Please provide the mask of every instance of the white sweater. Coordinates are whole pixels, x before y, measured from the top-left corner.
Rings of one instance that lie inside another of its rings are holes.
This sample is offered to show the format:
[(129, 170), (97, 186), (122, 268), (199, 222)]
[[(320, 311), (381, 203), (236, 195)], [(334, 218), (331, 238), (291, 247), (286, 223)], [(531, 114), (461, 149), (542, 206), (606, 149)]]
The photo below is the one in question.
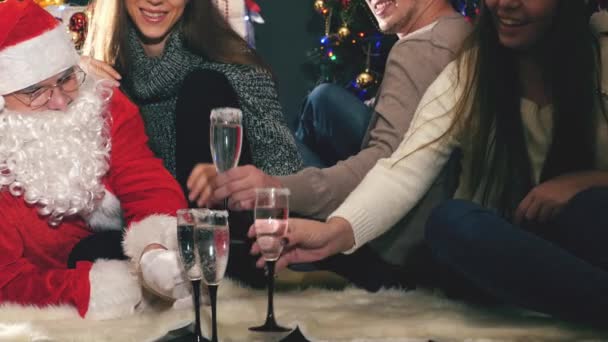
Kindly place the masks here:
[[(345, 253), (351, 253), (359, 247), (381, 235), (394, 225), (412, 209), (427, 191), (447, 161), (454, 148), (461, 147), (463, 153), (460, 183), (454, 197), (478, 201), (478, 196), (467, 193), (468, 167), (471, 154), (467, 144), (462, 144), (454, 135), (445, 137), (427, 146), (426, 145), (440, 137), (450, 128), (455, 112), (454, 108), (463, 90), (455, 87), (457, 61), (448, 65), (427, 90), (420, 103), (408, 131), (400, 145), (391, 157), (380, 160), (369, 172), (357, 188), (350, 194), (342, 205), (328, 217), (342, 217), (349, 222), (354, 232), (355, 246)], [(527, 146), (534, 178), (537, 183), (551, 142), (552, 122), (552, 106), (540, 108), (526, 99), (522, 99), (521, 112)], [(598, 168), (602, 170), (608, 170), (608, 126), (603, 116), (598, 122), (598, 135), (596, 157)], [(457, 136), (465, 136), (466, 132), (458, 132)], [(608, 79), (605, 72), (603, 79)]]

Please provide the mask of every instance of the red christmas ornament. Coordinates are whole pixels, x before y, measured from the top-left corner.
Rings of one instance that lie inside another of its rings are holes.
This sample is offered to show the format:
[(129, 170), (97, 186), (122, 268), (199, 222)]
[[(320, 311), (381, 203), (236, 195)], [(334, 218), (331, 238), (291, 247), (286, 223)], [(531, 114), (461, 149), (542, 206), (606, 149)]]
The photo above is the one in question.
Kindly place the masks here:
[(73, 14), (70, 19), (69, 26), (70, 31), (80, 31), (86, 29), (87, 23), (87, 16), (82, 12), (78, 12), (74, 14)]
[(352, 0), (341, 0), (341, 4), (344, 8), (348, 7), (351, 1)]
[(70, 18), (68, 27), (72, 35), (72, 39), (76, 49), (80, 50), (85, 41), (88, 22), (88, 18), (86, 14), (82, 12), (78, 12), (73, 14)]

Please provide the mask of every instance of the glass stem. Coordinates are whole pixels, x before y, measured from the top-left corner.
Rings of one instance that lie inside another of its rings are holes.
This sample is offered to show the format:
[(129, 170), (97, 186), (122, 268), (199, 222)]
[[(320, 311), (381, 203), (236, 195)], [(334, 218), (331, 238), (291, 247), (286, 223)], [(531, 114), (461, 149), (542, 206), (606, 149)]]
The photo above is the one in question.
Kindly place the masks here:
[(274, 293), (274, 283), (275, 265), (276, 261), (266, 261), (267, 272), (268, 282), (268, 299), (267, 314), (266, 323), (271, 322), (276, 325), (274, 317), (273, 297)]
[(198, 341), (203, 341), (201, 330), (200, 317), (200, 294), (201, 280), (192, 280), (193, 296), (194, 301), (195, 319), (195, 334)]
[(217, 299), (217, 293), (218, 285), (208, 285), (208, 288), (211, 305), (212, 317), (212, 335), (211, 342), (216, 342), (218, 341), (217, 332), (217, 316), (216, 311), (217, 305), (216, 307)]

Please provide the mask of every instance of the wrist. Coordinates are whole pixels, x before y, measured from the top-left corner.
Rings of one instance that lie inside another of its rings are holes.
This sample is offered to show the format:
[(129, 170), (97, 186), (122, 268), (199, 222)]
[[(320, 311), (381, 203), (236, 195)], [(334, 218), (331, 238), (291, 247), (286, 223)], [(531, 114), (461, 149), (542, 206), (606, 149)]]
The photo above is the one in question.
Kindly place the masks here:
[(351, 249), (355, 246), (355, 238), (354, 233), (350, 224), (347, 220), (341, 217), (333, 217), (327, 222), (333, 231), (334, 229), (334, 233), (336, 244), (336, 253), (339, 253), (347, 251)]
[[(154, 250), (167, 250), (167, 248), (160, 244), (156, 243), (154, 243), (147, 245), (143, 250), (141, 255), (142, 259), (145, 253), (146, 255), (146, 252)], [(141, 261), (141, 258), (140, 259)]]

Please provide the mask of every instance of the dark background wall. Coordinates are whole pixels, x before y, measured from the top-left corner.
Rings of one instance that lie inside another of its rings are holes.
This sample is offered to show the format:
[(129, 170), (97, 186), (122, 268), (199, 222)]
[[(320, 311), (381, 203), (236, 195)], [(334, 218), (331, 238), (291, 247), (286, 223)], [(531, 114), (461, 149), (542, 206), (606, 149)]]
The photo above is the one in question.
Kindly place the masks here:
[(285, 115), (290, 127), (295, 127), (303, 98), (314, 85), (304, 72), (302, 67), (306, 61), (306, 52), (318, 46), (323, 27), (322, 18), (313, 10), (313, 0), (258, 0), (266, 24), (255, 25), (256, 45), (257, 50), (265, 61), (271, 66), (277, 79), (279, 96)]

